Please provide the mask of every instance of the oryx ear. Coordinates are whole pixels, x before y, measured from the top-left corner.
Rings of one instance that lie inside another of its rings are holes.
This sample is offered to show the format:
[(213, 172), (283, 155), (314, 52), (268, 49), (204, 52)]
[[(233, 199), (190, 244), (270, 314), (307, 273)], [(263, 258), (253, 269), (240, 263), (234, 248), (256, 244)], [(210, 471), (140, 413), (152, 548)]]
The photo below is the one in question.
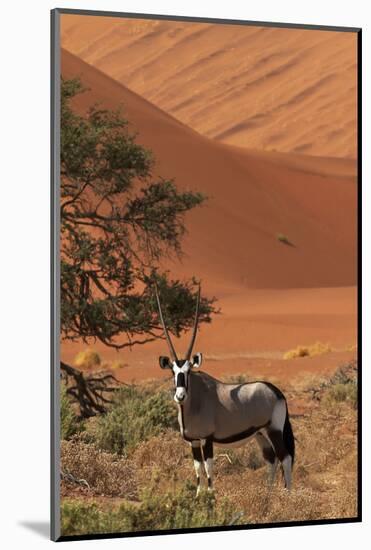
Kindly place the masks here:
[(202, 354), (200, 353), (198, 353), (194, 355), (192, 361), (192, 366), (196, 368), (198, 368), (201, 366), (202, 360)]
[(160, 366), (162, 369), (171, 368), (171, 363), (169, 357), (164, 356), (160, 356), (159, 358), (159, 362)]

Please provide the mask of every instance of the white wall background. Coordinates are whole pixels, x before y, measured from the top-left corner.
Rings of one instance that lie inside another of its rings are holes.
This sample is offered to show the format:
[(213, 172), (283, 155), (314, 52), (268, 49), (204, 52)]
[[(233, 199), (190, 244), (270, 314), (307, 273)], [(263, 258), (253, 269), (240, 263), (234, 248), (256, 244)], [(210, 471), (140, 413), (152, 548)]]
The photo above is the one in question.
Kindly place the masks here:
[[(3, 548), (39, 548), (53, 544), (48, 539), (49, 501), (49, 183), (49, 97), (50, 75), (49, 9), (57, 7), (244, 19), (252, 20), (363, 27), (364, 57), (371, 51), (369, 27), (371, 21), (366, 0), (314, 0), (303, 2), (296, 0), (260, 0), (256, 2), (229, 0), (217, 3), (211, 0), (126, 0), (63, 0), (60, 5), (48, 0), (7, 2), (1, 8), (0, 54), (1, 58), (0, 113), (1, 166), (0, 211), (1, 260), (0, 309), (1, 339), (0, 366), (1, 444), (0, 493), (0, 543)], [(250, 548), (281, 547), (288, 549), (334, 546), (338, 549), (348, 549), (355, 545), (364, 547), (363, 541), (370, 532), (370, 476), (367, 466), (370, 462), (369, 399), (366, 399), (364, 420), (368, 433), (364, 433), (364, 524), (306, 527), (222, 533), (183, 535), (69, 543), (71, 548), (125, 547), (130, 548), (186, 548), (190, 545), (239, 545)], [(363, 202), (364, 210), (364, 367), (364, 390), (370, 388), (370, 346), (366, 335), (370, 325), (370, 247), (366, 240), (370, 235), (370, 161), (364, 154)], [(371, 97), (370, 68), (364, 64), (364, 97)], [(364, 106), (364, 153), (368, 150), (369, 109)]]

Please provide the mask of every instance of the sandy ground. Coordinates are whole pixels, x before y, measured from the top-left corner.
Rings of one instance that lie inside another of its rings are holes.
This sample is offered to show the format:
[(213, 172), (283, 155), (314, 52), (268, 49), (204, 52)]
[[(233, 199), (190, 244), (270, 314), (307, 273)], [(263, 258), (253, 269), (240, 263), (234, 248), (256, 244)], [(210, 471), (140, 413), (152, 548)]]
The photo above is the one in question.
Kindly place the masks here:
[[(355, 358), (356, 330), (355, 288), (350, 288), (278, 290), (247, 292), (243, 295), (231, 295), (220, 299), (221, 314), (216, 317), (211, 325), (202, 325), (196, 341), (195, 352), (202, 351), (204, 358), (202, 369), (216, 377), (242, 374), (252, 378), (264, 378), (287, 386), (309, 376), (329, 375), (341, 364)], [(131, 352), (127, 349), (117, 352), (98, 343), (91, 346), (100, 353), (103, 360), (108, 362), (115, 361), (124, 366), (111, 372), (121, 381), (132, 382), (155, 378), (166, 378), (172, 374), (160, 369), (157, 358), (161, 355), (168, 355), (168, 349), (164, 340), (141, 347), (134, 347)], [(323, 355), (289, 360), (283, 359), (284, 352), (300, 345), (310, 345), (316, 342), (328, 343), (332, 351)], [(77, 352), (87, 347), (79, 343), (73, 344), (63, 342), (62, 347), (62, 358), (72, 363)], [(177, 353), (181, 356), (187, 348), (190, 335), (186, 334), (180, 339), (173, 338)]]
[(142, 20), (71, 15), (62, 15), (61, 34), (63, 47), (82, 58), (205, 136), (230, 144), (262, 150), (303, 153), (311, 155), (356, 158), (356, 33), (244, 26)]

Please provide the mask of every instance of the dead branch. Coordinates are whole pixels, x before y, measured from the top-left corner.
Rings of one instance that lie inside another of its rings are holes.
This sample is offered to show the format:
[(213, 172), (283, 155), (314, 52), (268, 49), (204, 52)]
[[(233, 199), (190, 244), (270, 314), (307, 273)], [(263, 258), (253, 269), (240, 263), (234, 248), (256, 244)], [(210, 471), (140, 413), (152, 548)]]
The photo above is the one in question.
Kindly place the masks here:
[(221, 457), (223, 458), (227, 458), (228, 462), (231, 464), (232, 464), (232, 460), (231, 459), (227, 453), (221, 453), (215, 456), (215, 460)]
[(77, 478), (72, 474), (68, 472), (64, 472), (62, 469), (61, 474), (61, 480), (80, 485), (84, 485), (85, 486), (90, 490), (91, 490), (89, 483), (84, 479), (79, 479)]
[(111, 394), (116, 391), (121, 383), (111, 374), (107, 374), (86, 376), (78, 370), (61, 361), (61, 376), (66, 384), (67, 390), (67, 394), (73, 398), (79, 405), (80, 409), (80, 414), (82, 418), (88, 418), (97, 414), (102, 414), (106, 412), (106, 405), (110, 404), (112, 400)]

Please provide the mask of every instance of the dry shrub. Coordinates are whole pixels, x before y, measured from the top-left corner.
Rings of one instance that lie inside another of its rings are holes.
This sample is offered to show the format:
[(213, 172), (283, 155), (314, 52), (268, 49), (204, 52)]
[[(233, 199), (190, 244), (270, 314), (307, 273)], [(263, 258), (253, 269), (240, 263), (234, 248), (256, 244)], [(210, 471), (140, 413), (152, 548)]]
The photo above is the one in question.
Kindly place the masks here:
[(171, 467), (179, 466), (186, 457), (191, 457), (191, 447), (184, 442), (178, 432), (169, 429), (156, 436), (153, 437), (147, 441), (143, 442), (138, 445), (133, 453), (132, 458), (137, 467), (142, 468), (150, 467), (154, 466)]
[(101, 365), (101, 359), (99, 354), (95, 351), (91, 349), (87, 349), (79, 352), (74, 359), (74, 363), (76, 367), (84, 369), (92, 369), (97, 367)]
[(299, 345), (297, 348), (287, 351), (282, 358), (286, 359), (290, 359), (302, 357), (311, 357), (331, 352), (331, 348), (329, 344), (325, 344), (320, 342), (318, 342), (312, 345), (306, 346)]
[(223, 449), (219, 447), (215, 449), (215, 475), (227, 475), (248, 469), (255, 471), (261, 468), (266, 464), (262, 456), (262, 452), (254, 439), (247, 444), (240, 448), (232, 449)]
[[(261, 479), (259, 484), (255, 482), (249, 485), (245, 475), (238, 485), (234, 486), (234, 494), (233, 501), (236, 508), (244, 510), (245, 514), (246, 523), (256, 524), (257, 523), (275, 523), (291, 521), (312, 520), (319, 519), (318, 508), (318, 501), (314, 491), (307, 488), (293, 489), (290, 493), (282, 487), (278, 487), (270, 488), (265, 480)], [(226, 495), (224, 486), (219, 492), (222, 495)]]
[(94, 494), (99, 495), (108, 495), (114, 497), (118, 496), (128, 498), (137, 498), (137, 490), (135, 474), (135, 467), (125, 459), (114, 454), (104, 452), (98, 449), (92, 444), (86, 443), (75, 437), (73, 440), (61, 442), (61, 468), (64, 473), (71, 474), (76, 480), (85, 480)]
[(138, 483), (144, 488), (150, 480), (161, 483), (161, 491), (174, 489), (179, 483), (183, 484), (185, 479), (195, 481), (191, 448), (188, 444), (183, 441), (179, 433), (172, 430), (166, 430), (166, 431), (138, 445), (132, 455), (132, 459), (138, 474)]

